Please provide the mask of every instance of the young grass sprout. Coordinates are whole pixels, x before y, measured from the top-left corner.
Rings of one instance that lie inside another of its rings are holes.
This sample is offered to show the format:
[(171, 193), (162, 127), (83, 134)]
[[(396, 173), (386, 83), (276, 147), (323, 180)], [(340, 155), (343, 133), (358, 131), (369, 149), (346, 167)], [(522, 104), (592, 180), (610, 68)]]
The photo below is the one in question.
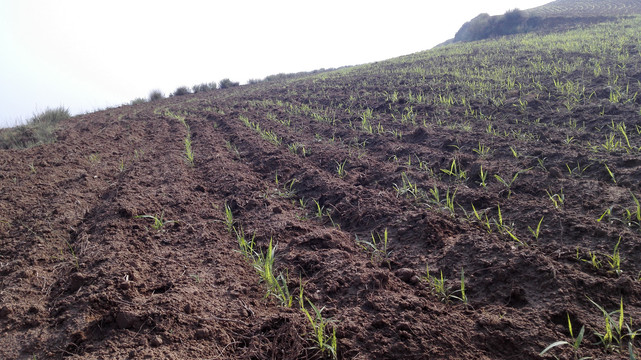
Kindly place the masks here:
[(558, 209), (562, 208), (564, 204), (565, 198), (565, 197), (563, 193), (563, 189), (561, 189), (559, 193), (552, 194), (549, 190), (546, 190), (546, 194), (547, 193), (555, 208)]
[(487, 171), (483, 171), (483, 168), (481, 164), (480, 169), (480, 178), (481, 180), (480, 185), (485, 188), (486, 186), (487, 188), (487, 177), (488, 173)]
[(440, 301), (444, 302), (448, 302), (452, 299), (460, 301), (467, 305), (468, 299), (465, 290), (465, 283), (464, 272), (461, 268), (460, 289), (453, 291), (448, 287), (446, 285), (446, 280), (443, 275), (443, 271), (440, 271), (440, 276), (432, 275), (430, 273), (428, 264), (426, 264), (426, 275), (423, 279), (428, 282), (428, 283), (431, 288), (433, 293), (438, 297)]
[(554, 348), (561, 346), (568, 345), (572, 347), (575, 354), (575, 359), (583, 360), (586, 359), (590, 359), (590, 357), (583, 357), (579, 358), (578, 355), (579, 349), (584, 337), (585, 329), (583, 325), (575, 338), (569, 314), (567, 314), (568, 326), (571, 338), (572, 338), (572, 342), (564, 341), (557, 341), (551, 344), (542, 351), (539, 355), (542, 356), (549, 351)]
[(619, 239), (614, 248), (612, 255), (605, 255), (607, 259), (608, 264), (610, 267), (611, 271), (615, 272), (617, 275), (621, 275), (622, 271), (620, 268), (621, 264), (621, 259), (620, 255), (619, 246), (621, 241), (621, 237), (619, 237)]
[(224, 207), (225, 209), (225, 224), (229, 233), (231, 234), (231, 233), (234, 228), (234, 223), (233, 214), (231, 209), (229, 205), (225, 203)]
[(537, 242), (538, 240), (540, 235), (540, 231), (543, 219), (545, 218), (543, 216), (538, 223), (536, 229), (534, 229), (529, 226), (528, 227), (529, 231), (531, 232)]
[(370, 262), (375, 263), (387, 262), (388, 268), (390, 265), (390, 258), (391, 252), (388, 248), (388, 231), (386, 227), (382, 236), (376, 232), (376, 237), (372, 231), (371, 236), (371, 241), (361, 240), (356, 235), (356, 240), (357, 244), (367, 252), (370, 253)]
[(152, 219), (154, 223), (153, 222), (152, 228), (153, 230), (160, 231), (166, 226), (166, 225), (177, 222), (172, 220), (168, 221), (163, 219), (164, 214), (164, 210), (159, 216), (153, 215), (139, 215), (134, 217), (137, 218), (145, 218)]
[[(323, 308), (318, 309), (312, 302), (312, 301), (304, 296), (303, 283), (300, 281), (299, 304), (301, 310), (309, 321), (313, 331), (312, 338), (316, 345), (315, 347), (323, 354), (328, 354), (333, 359), (337, 359), (337, 341), (335, 327), (330, 334), (328, 327), (330, 320), (325, 319), (322, 315)], [(305, 299), (312, 310), (311, 312), (306, 308), (304, 300)]]
[(346, 162), (347, 160), (345, 159), (342, 163), (337, 161), (335, 161), (337, 165), (337, 168), (336, 168), (338, 176), (342, 179), (343, 178), (346, 176), (346, 172), (345, 168)]

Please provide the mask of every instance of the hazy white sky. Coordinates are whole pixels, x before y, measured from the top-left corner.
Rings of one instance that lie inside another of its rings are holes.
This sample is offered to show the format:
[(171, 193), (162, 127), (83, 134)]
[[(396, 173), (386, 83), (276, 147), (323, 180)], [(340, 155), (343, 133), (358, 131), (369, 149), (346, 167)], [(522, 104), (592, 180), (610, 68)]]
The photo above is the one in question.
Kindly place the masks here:
[(483, 12), (493, 15), (515, 8), (526, 9), (544, 4), (552, 0), (509, 0), (489, 1), (467, 0), (434, 1), (424, 0), (364, 1), (341, 0), (309, 1), (278, 1), (116, 0), (0, 0), (0, 127), (13, 125), (48, 107), (66, 106), (75, 114), (126, 103), (137, 97), (146, 98), (151, 89), (161, 89), (166, 95), (179, 87), (228, 78), (243, 83), (250, 79), (283, 72), (287, 73), (373, 62), (428, 49), (452, 37), (464, 22)]

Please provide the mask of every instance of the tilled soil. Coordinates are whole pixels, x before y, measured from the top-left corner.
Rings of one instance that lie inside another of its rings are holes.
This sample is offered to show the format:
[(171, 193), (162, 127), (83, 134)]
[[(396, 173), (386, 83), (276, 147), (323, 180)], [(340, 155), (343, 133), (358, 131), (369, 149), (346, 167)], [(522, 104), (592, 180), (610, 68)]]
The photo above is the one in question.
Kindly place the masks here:
[[(338, 359), (536, 359), (545, 347), (556, 340), (570, 341), (568, 317), (576, 333), (585, 325), (585, 339), (578, 354), (601, 359), (627, 357), (627, 344), (606, 350), (595, 333), (604, 333), (603, 313), (591, 301), (615, 312), (623, 301), (625, 322), (641, 328), (641, 239), (638, 223), (621, 221), (624, 209), (635, 210), (632, 194), (640, 195), (641, 161), (637, 153), (619, 151), (594, 153), (576, 143), (603, 142), (604, 135), (591, 130), (625, 122), (631, 131), (639, 122), (639, 101), (612, 105), (604, 92), (569, 112), (563, 110), (562, 99), (530, 97), (526, 116), (518, 108), (519, 93), (508, 94), (504, 106), (482, 103), (470, 106), (494, 117), (491, 124), (507, 137), (487, 132), (487, 122), (466, 124), (467, 108), (460, 106), (444, 110), (428, 104), (414, 104), (415, 123), (398, 121), (410, 103), (403, 80), (395, 79), (401, 97), (392, 101), (381, 95), (389, 76), (362, 77), (356, 72), (347, 82), (339, 77), (311, 77), (258, 84), (113, 109), (75, 117), (63, 123), (56, 143), (29, 149), (0, 151), (0, 330), (0, 358), (155, 359), (320, 359), (330, 354), (319, 352), (308, 321), (298, 303), (300, 283), (304, 284), (304, 296), (320, 310), (337, 338)], [(244, 233), (263, 253), (271, 242), (276, 245), (274, 269), (285, 276), (294, 301), (291, 307), (280, 305), (239, 249), (236, 233)], [(363, 110), (372, 109), (372, 123), (386, 130), (363, 131)], [(433, 277), (445, 279), (445, 295), (436, 292), (425, 268)], [(566, 360), (576, 356), (568, 345), (550, 352)], [(189, 132), (194, 155), (193, 165), (186, 159), (184, 140)], [(618, 248), (622, 259), (619, 269), (610, 265)], [(233, 214), (233, 230), (226, 223), (225, 208)], [(595, 91), (606, 87), (604, 79), (590, 85)], [(462, 271), (467, 301), (463, 303), (460, 285)], [(641, 136), (632, 131), (630, 141), (638, 146)], [(579, 119), (573, 131), (563, 125)], [(481, 171), (490, 174), (482, 187)], [(153, 216), (162, 221), (155, 229)], [(601, 216), (611, 207), (611, 216)]]

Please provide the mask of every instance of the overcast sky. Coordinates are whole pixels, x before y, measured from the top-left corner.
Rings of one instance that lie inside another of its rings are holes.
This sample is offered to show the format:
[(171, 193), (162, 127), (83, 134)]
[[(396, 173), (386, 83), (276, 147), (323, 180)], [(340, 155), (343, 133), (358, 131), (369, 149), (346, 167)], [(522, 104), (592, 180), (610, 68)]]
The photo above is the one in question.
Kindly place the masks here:
[(428, 49), (452, 37), (464, 22), (483, 12), (495, 15), (514, 8), (526, 9), (544, 4), (551, 0), (507, 0), (489, 1), (467, 0), (432, 1), (424, 0), (367, 1), (335, 0), (315, 1), (254, 1), (74, 0), (0, 0), (0, 126), (11, 126), (48, 107), (66, 106), (74, 115), (124, 103), (138, 97), (146, 98), (152, 89), (160, 89), (167, 95), (179, 86), (230, 79), (244, 83), (249, 79), (261, 79), (268, 75), (361, 64), (387, 59)]

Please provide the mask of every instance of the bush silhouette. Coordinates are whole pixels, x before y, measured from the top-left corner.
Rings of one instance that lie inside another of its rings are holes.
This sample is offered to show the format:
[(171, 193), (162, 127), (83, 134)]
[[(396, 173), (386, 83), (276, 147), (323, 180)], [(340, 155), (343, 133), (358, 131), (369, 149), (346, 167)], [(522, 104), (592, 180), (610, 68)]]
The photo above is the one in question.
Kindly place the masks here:
[(156, 89), (157, 90), (152, 90), (149, 95), (149, 101), (155, 101), (163, 99), (165, 97), (163, 93), (161, 91)]
[(525, 12), (515, 9), (506, 12), (504, 15), (496, 16), (491, 16), (485, 13), (479, 15), (462, 26), (456, 34), (454, 38), (455, 42), (464, 42), (480, 40), (489, 38), (520, 33), (528, 31), (535, 27), (539, 19), (535, 17), (529, 17)]
[(185, 86), (180, 86), (182, 87), (178, 87), (171, 96), (181, 96), (189, 94), (191, 94), (191, 92), (189, 88)]
[(211, 91), (216, 89), (218, 85), (214, 82), (210, 82), (212, 83), (204, 83), (192, 86), (193, 93), (198, 93)]
[(135, 99), (130, 101), (130, 105), (135, 105), (145, 103), (149, 100), (142, 98), (137, 98)]
[(232, 82), (229, 78), (225, 78), (219, 82), (219, 87), (220, 89), (224, 89), (232, 87), (239, 86), (239, 82)]

